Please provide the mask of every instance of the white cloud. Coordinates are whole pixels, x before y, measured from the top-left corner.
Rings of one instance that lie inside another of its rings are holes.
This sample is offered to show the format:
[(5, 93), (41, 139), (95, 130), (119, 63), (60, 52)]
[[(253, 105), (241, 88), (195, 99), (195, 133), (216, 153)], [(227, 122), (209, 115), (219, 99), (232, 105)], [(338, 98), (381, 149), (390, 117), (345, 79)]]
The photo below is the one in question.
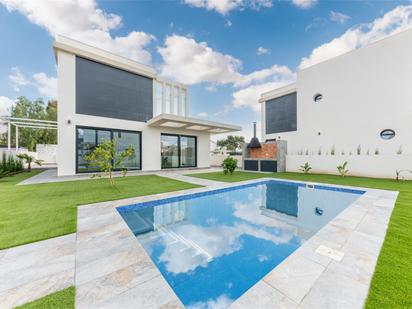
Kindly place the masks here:
[(351, 17), (342, 13), (338, 12), (336, 12), (332, 10), (329, 14), (329, 19), (332, 21), (342, 24), (344, 23), (351, 18)]
[(226, 28), (227, 27), (231, 27), (233, 25), (231, 21), (229, 20), (228, 19), (225, 23)]
[(177, 35), (173, 35), (166, 38), (164, 46), (157, 48), (163, 59), (163, 63), (161, 67), (162, 74), (185, 84), (195, 84), (204, 82), (213, 84), (215, 86), (218, 84), (232, 84), (238, 87), (242, 87), (252, 83), (262, 82), (269, 79), (275, 80), (284, 75), (289, 76), (294, 74), (285, 66), (281, 66), (275, 65), (269, 68), (256, 71), (245, 75), (240, 73), (242, 62), (231, 55), (221, 53), (212, 49), (206, 42), (197, 42), (192, 38)]
[(233, 10), (241, 10), (247, 8), (249, 8), (257, 10), (261, 8), (268, 8), (273, 6), (272, 0), (183, 0), (187, 5), (198, 8), (204, 8), (208, 10), (214, 10), (219, 13), (223, 15), (227, 14)]
[(151, 55), (146, 49), (147, 45), (155, 38), (151, 35), (143, 32), (133, 31), (124, 36), (112, 36), (109, 31), (119, 28), (122, 22), (122, 18), (118, 15), (107, 13), (99, 8), (95, 0), (55, 1), (29, 0), (0, 0), (0, 3), (4, 5), (8, 11), (17, 11), (26, 16), (29, 21), (45, 29), (54, 37), (58, 34), (62, 34), (94, 46), (111, 51), (140, 62), (149, 64), (151, 61)]
[(204, 118), (208, 117), (208, 113), (206, 112), (200, 112), (196, 115), (199, 117)]
[(304, 9), (308, 9), (314, 6), (318, 3), (318, 0), (292, 0), (293, 5), (294, 5), (299, 8)]
[(32, 79), (26, 78), (26, 76), (22, 73), (18, 67), (12, 67), (11, 70), (11, 74), (8, 76), (10, 84), (15, 91), (20, 91), (21, 87), (32, 86), (36, 88), (40, 96), (45, 96), (48, 98), (57, 98), (57, 78), (48, 76), (43, 72), (36, 73), (32, 75)]
[(37, 73), (33, 75), (33, 78), (35, 82), (35, 85), (39, 93), (49, 98), (57, 98), (57, 78), (53, 77), (48, 77), (45, 73), (41, 72), (42, 73)]
[(256, 52), (257, 55), (262, 55), (271, 53), (270, 52), (270, 50), (266, 48), (262, 47), (258, 47), (257, 51)]
[(14, 104), (14, 100), (4, 96), (0, 96), (0, 116), (6, 116), (10, 115), (12, 105)]
[(12, 69), (11, 67), (11, 74), (9, 74), (8, 78), (11, 86), (12, 86), (15, 91), (19, 91), (21, 86), (25, 86), (30, 84), (30, 83), (17, 67), (13, 67)]
[(239, 70), (242, 63), (234, 57), (217, 52), (208, 46), (206, 42), (197, 42), (192, 38), (177, 35), (173, 35), (166, 38), (164, 47), (159, 47), (158, 51), (162, 57), (164, 62), (161, 69), (163, 75), (174, 78), (179, 81), (186, 84), (194, 84), (204, 82), (217, 83), (222, 84), (231, 83), (240, 78)]
[(410, 28), (412, 24), (412, 5), (408, 5), (406, 6), (399, 6), (388, 12), (386, 14), (370, 23), (357, 25), (351, 28), (339, 37), (314, 49), (309, 56), (302, 59), (299, 68), (302, 69), (326, 60), (361, 47), (388, 36)]

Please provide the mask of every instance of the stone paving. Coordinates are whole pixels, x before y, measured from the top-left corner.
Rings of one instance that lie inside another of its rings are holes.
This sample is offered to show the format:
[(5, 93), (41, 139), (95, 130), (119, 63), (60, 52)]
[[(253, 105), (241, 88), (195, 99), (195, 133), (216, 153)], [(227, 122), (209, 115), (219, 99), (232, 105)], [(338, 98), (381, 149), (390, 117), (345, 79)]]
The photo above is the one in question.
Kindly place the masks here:
[(63, 236), (3, 250), (0, 251), (0, 308), (10, 308), (21, 305), (73, 285), (74, 281), (75, 251), (75, 234)]
[[(368, 191), (341, 213), (285, 260), (232, 304), (229, 308), (362, 308), (367, 295), (368, 289), (384, 237), (389, 219), (397, 197), (398, 192), (364, 189)], [(138, 303), (140, 308), (182, 308), (183, 306), (135, 237), (117, 212), (115, 207), (146, 201), (210, 190), (212, 188), (235, 186), (241, 184), (258, 182), (265, 179), (260, 179), (232, 184), (214, 184), (210, 187), (195, 189), (83, 206), (78, 209), (78, 230), (76, 260), (76, 308), (135, 308)], [(330, 256), (322, 255), (316, 252), (321, 245), (344, 253), (343, 259), (339, 261)], [(181, 180), (190, 180), (181, 176)]]

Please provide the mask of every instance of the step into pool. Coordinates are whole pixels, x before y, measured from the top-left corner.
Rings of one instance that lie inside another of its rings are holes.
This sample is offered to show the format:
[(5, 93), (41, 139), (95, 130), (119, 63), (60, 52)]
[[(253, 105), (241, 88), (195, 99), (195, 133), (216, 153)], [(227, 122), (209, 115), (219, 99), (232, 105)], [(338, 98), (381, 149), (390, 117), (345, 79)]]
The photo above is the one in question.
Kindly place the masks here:
[(119, 207), (118, 211), (180, 300), (188, 308), (226, 308), (285, 259), (338, 214), (357, 199), (364, 191), (284, 181), (272, 180), (197, 193)]

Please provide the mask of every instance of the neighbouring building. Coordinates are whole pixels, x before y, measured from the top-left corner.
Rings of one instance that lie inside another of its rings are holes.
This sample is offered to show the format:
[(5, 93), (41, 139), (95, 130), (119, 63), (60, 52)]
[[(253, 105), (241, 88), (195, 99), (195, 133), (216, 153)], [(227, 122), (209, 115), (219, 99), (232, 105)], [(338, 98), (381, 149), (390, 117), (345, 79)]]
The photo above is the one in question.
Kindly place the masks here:
[[(286, 171), (298, 171), (301, 164), (309, 162), (315, 172), (336, 173), (336, 166), (346, 161), (351, 174), (379, 177), (395, 177), (396, 170), (412, 169), (412, 30), (407, 30), (353, 51), (301, 70), (297, 74), (296, 82), (291, 84), (262, 94), (259, 101), (262, 105), (262, 133), (263, 141), (272, 140), (285, 140), (287, 145)], [(410, 177), (412, 174), (405, 172), (405, 177)]]
[(97, 171), (84, 160), (84, 156), (104, 139), (117, 139), (119, 152), (132, 144), (136, 152), (134, 158), (124, 162), (123, 166), (133, 170), (142, 170), (146, 171), (170, 168), (197, 167), (210, 167), (210, 135), (242, 130), (239, 126), (196, 119), (188, 117), (190, 107), (187, 86), (163, 79), (150, 67), (97, 48), (61, 36), (53, 43), (57, 65), (58, 79), (58, 176)]

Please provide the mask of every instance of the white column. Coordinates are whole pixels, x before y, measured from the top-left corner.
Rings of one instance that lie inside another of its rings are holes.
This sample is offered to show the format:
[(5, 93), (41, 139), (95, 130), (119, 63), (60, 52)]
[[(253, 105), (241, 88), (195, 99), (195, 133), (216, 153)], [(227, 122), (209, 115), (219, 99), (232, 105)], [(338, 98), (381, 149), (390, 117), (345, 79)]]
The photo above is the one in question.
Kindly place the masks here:
[(9, 120), (8, 125), (8, 149), (10, 152), (11, 148), (11, 124)]
[(188, 90), (186, 87), (185, 96), (185, 115), (183, 116), (188, 117), (189, 115), (189, 97)]
[(177, 101), (178, 109), (178, 115), (181, 116), (182, 116), (182, 112), (181, 97), (181, 87), (178, 87), (178, 103)]
[(170, 91), (170, 114), (174, 114), (175, 113), (174, 98), (174, 89), (175, 87), (173, 83), (171, 83), (170, 88), (171, 86)]
[(18, 151), (19, 145), (19, 128), (18, 126), (14, 126), (16, 127), (16, 143), (15, 148), (16, 146), (16, 151)]

